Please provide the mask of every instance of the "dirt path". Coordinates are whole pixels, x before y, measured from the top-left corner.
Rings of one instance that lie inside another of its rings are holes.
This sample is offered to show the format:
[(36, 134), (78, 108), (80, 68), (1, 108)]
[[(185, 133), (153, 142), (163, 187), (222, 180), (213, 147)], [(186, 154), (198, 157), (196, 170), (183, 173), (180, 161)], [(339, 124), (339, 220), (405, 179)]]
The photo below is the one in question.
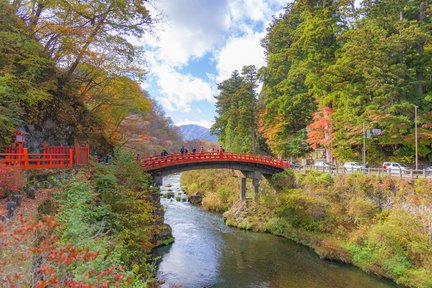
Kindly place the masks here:
[[(37, 209), (40, 204), (48, 198), (52, 197), (58, 188), (42, 189), (36, 191), (36, 199), (29, 199), (24, 196), (21, 206), (15, 211), (15, 217), (9, 220), (4, 224), (0, 224), (0, 287), (30, 287), (32, 265), (34, 224), (36, 223)], [(0, 201), (1, 208), (5, 207), (6, 200)]]

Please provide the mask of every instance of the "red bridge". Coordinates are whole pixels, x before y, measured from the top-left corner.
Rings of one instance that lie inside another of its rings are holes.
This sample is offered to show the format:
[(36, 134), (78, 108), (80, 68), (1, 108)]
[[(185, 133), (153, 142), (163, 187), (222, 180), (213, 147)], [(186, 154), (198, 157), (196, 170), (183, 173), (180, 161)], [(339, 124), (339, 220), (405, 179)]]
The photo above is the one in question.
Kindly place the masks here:
[(241, 197), (243, 200), (246, 196), (246, 178), (252, 178), (255, 190), (257, 193), (259, 182), (260, 174), (269, 177), (275, 173), (281, 172), (286, 168), (290, 168), (290, 162), (276, 159), (266, 156), (256, 155), (241, 153), (231, 153), (225, 152), (221, 153), (209, 152), (196, 152), (198, 153), (178, 154), (172, 154), (165, 156), (155, 156), (144, 158), (137, 158), (144, 170), (152, 175), (157, 185), (162, 185), (162, 177), (171, 174), (189, 170), (206, 169), (229, 169), (240, 170), (243, 175), (242, 182)]
[(285, 168), (289, 168), (290, 164), (288, 161), (278, 160), (268, 156), (257, 155), (241, 153), (229, 153), (225, 152), (221, 153), (213, 152), (196, 152), (198, 153), (178, 154), (170, 154), (166, 156), (153, 156), (145, 158), (139, 158), (137, 159), (142, 165), (145, 171), (154, 175), (167, 175), (188, 170), (203, 169), (226, 168), (226, 169), (249, 170), (259, 172), (266, 174), (271, 174), (282, 171)]

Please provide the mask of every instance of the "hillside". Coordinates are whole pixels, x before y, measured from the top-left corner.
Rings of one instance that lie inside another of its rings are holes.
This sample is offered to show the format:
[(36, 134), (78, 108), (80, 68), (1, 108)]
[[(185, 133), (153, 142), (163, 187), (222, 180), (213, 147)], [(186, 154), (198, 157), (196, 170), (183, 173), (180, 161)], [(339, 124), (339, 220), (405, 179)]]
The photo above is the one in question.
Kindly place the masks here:
[(217, 136), (213, 135), (210, 135), (210, 129), (197, 125), (193, 124), (189, 124), (187, 125), (183, 125), (179, 126), (181, 134), (183, 135), (185, 141), (186, 140), (192, 140), (196, 139), (203, 140), (207, 140), (213, 142), (217, 142)]

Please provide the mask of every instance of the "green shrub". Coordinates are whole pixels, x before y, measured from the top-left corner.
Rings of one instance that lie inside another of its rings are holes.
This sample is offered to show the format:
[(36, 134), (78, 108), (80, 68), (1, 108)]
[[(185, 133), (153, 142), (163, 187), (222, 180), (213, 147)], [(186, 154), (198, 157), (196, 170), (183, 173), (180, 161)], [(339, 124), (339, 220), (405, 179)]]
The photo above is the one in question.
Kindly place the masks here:
[(265, 225), (265, 230), (271, 233), (277, 235), (281, 235), (279, 236), (286, 234), (287, 230), (288, 230), (289, 224), (285, 219), (278, 217), (272, 217), (274, 218), (270, 218)]
[(294, 171), (292, 170), (285, 170), (282, 172), (273, 174), (271, 179), (271, 183), (274, 188), (278, 191), (283, 191), (281, 190), (295, 188), (295, 178)]

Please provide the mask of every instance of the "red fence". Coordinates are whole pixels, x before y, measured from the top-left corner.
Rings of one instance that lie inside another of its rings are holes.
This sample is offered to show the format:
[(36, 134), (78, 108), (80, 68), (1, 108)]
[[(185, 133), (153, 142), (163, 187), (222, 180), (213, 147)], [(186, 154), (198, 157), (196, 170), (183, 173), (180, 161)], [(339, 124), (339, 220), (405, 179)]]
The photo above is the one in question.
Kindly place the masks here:
[(89, 144), (84, 145), (86, 146), (81, 146), (77, 144), (75, 144), (74, 149), (74, 164), (77, 165), (85, 165), (89, 164), (89, 159), (90, 149)]
[(36, 169), (59, 168), (63, 168), (72, 167), (73, 163), (73, 149), (69, 149), (67, 153), (63, 154), (47, 153), (34, 153), (32, 154), (28, 153), (28, 148), (23, 148), (23, 153), (0, 153), (0, 165), (18, 165), (23, 170)]
[(196, 152), (198, 153), (178, 154), (170, 154), (166, 156), (160, 156), (160, 155), (137, 159), (147, 171), (182, 163), (188, 163), (207, 162), (211, 161), (218, 162), (216, 161), (223, 162), (230, 161), (262, 164), (279, 168), (290, 168), (290, 162), (288, 161), (278, 160), (268, 156), (255, 155), (251, 154), (223, 152), (224, 153), (206, 152)]
[(79, 165), (85, 165), (89, 163), (89, 145), (83, 146), (75, 145), (74, 148), (65, 146), (50, 146), (44, 145), (42, 153), (28, 153), (28, 148), (22, 148), (22, 146), (18, 148), (6, 147), (5, 152), (7, 153), (0, 153), (0, 166), (7, 166), (11, 165), (18, 166), (23, 170), (36, 169), (65, 168), (72, 167), (74, 164)]

